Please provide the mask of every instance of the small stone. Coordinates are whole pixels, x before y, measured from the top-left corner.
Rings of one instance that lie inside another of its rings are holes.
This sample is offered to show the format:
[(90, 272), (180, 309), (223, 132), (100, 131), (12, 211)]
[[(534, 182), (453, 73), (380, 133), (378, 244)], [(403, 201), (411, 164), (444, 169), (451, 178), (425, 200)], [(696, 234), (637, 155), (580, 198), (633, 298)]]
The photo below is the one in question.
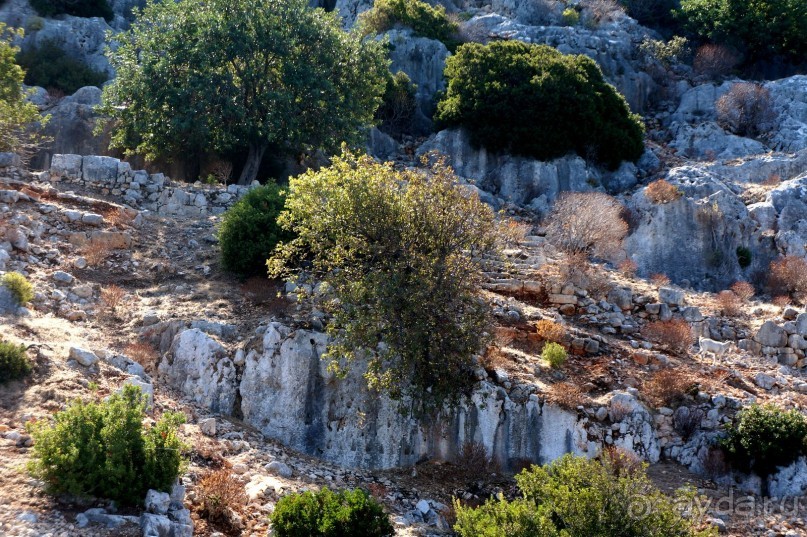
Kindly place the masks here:
[(685, 294), (683, 290), (666, 287), (662, 287), (658, 289), (659, 301), (668, 305), (677, 306), (683, 306), (685, 301)]
[(758, 373), (755, 378), (754, 381), (757, 386), (766, 390), (771, 390), (776, 383), (776, 379), (769, 375), (762, 373)]
[(428, 514), (430, 510), (431, 512), (431, 507), (428, 501), (424, 499), (422, 499), (416, 504), (416, 508), (424, 515)]
[(215, 418), (208, 418), (199, 421), (198, 424), (201, 432), (208, 436), (216, 436), (216, 422)]
[(290, 467), (284, 463), (280, 461), (272, 461), (271, 463), (267, 464), (265, 468), (270, 472), (274, 474), (288, 479), (292, 477), (292, 471)]
[(161, 492), (154, 490), (148, 490), (145, 501), (145, 509), (149, 512), (161, 515), (167, 514), (171, 500), (169, 493)]
[(92, 366), (100, 360), (97, 355), (91, 351), (82, 348), (76, 347), (70, 347), (69, 352), (69, 357), (77, 362), (83, 366), (88, 367)]
[(73, 262), (73, 267), (80, 270), (85, 268), (89, 265), (88, 264), (87, 260), (83, 257), (78, 257), (80, 258), (76, 258)]
[(234, 465), (233, 464), (232, 471), (236, 474), (241, 475), (246, 474), (249, 470), (249, 466), (243, 463), (238, 463)]
[(63, 271), (57, 271), (53, 274), (53, 278), (57, 283), (69, 284), (73, 282), (74, 278), (71, 274)]

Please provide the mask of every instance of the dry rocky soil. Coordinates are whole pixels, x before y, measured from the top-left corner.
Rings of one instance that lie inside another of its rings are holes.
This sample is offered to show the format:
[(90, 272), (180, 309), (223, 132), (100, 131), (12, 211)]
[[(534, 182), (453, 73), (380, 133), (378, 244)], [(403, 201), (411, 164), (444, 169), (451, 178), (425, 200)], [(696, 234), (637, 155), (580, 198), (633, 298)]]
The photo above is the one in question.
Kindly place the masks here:
[[(190, 446), (189, 465), (181, 480), (186, 489), (184, 501), (194, 522), (194, 535), (265, 535), (269, 529), (267, 517), (279, 497), (287, 492), (322, 487), (366, 487), (382, 501), (394, 517), (397, 535), (441, 535), (447, 532), (452, 496), (478, 502), (497, 492), (516, 494), (511, 474), (490, 468), (487, 473), (468, 467), (473, 461), (426, 461), (411, 468), (391, 471), (370, 471), (337, 467), (286, 448), (236, 419), (212, 415), (159, 381), (154, 370), (161, 349), (143, 337), (144, 329), (158, 321), (203, 321), (219, 326), (224, 342), (242, 341), (270, 318), (293, 319), (302, 313), (280, 294), (282, 284), (259, 278), (241, 282), (220, 271), (214, 234), (217, 216), (171, 217), (125, 210), (115, 198), (88, 191), (67, 194), (65, 186), (0, 178), (0, 239), (15, 243), (7, 269), (25, 271), (38, 293), (29, 308), (0, 317), (2, 339), (26, 344), (36, 368), (30, 378), (0, 386), (0, 536), (139, 536), (138, 510), (118, 509), (107, 502), (52, 497), (25, 470), (33, 442), (24, 429), (27, 421), (45, 419), (75, 399), (101, 398), (117, 391), (131, 374), (155, 381), (153, 419), (168, 410), (178, 410), (188, 417), (180, 435)], [(745, 400), (749, 395), (799, 408), (807, 407), (807, 397), (799, 393), (795, 379), (782, 380), (779, 365), (736, 349), (717, 363), (708, 358), (662, 352), (625, 330), (615, 333), (595, 315), (562, 315), (562, 305), (507, 283), (537, 276), (535, 258), (552, 259), (539, 238), (530, 238), (507, 253), (509, 261), (492, 270), (486, 296), (496, 306), (498, 347), (482, 363), (485, 373), (504, 384), (529, 379), (540, 391), (570, 407), (595, 406), (614, 390), (643, 386), (664, 364), (697, 379), (701, 397), (718, 394)], [(248, 501), (228, 524), (212, 524), (199, 515), (196, 488), (201, 475), (214, 467), (229, 467), (246, 488)], [(804, 518), (790, 512), (763, 515), (724, 515), (722, 524), (727, 535), (807, 535)], [(558, 319), (569, 331), (575, 353), (560, 371), (550, 370), (538, 358), (535, 321), (543, 318)], [(672, 463), (658, 463), (649, 470), (654, 481), (668, 492), (689, 482), (712, 499), (725, 496), (731, 490)], [(724, 322), (739, 335), (754, 334), (764, 319), (782, 320), (783, 308), (751, 301), (740, 315)], [(653, 284), (607, 271), (611, 282), (631, 289), (634, 296), (658, 294)], [(709, 313), (716, 309), (711, 295), (687, 293), (687, 303)], [(70, 348), (89, 349), (97, 358), (82, 366)], [(555, 386), (583, 386), (571, 400)], [(101, 507), (108, 516), (88, 521), (85, 513)], [(411, 513), (423, 507), (428, 516), (413, 517)], [(768, 387), (759, 374), (771, 376), (774, 385)], [(576, 290), (560, 289), (563, 296)], [(121, 363), (121, 354), (133, 360)]]

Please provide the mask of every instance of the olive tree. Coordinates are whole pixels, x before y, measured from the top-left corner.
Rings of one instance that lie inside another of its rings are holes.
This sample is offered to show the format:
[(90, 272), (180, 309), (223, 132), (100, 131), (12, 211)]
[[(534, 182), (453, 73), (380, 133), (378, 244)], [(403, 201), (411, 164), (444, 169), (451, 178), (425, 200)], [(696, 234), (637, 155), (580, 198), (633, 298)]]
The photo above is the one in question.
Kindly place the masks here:
[(476, 194), (457, 184), (453, 171), (437, 158), (428, 169), (395, 170), (391, 163), (381, 164), (366, 156), (358, 157), (348, 153), (334, 159), (331, 166), (290, 179), (285, 210), (278, 221), (297, 238), (280, 247), (269, 264), (270, 274), (300, 277), (295, 260), (306, 259), (305, 270), (331, 288), (330, 299), (321, 304), (331, 315), (329, 330), (334, 338), (326, 356), (337, 371), (343, 371), (356, 358), (367, 358), (368, 366), (365, 375), (370, 387), (410, 402), (415, 413), (439, 409), (443, 404), (455, 402), (473, 386), (473, 355), (484, 345), (489, 306), (479, 296), (482, 257), (494, 249), (497, 226), (493, 211), (478, 199)]
[(102, 109), (112, 120), (112, 146), (153, 158), (179, 154), (192, 155), (203, 150), (247, 154), (239, 181), (244, 185), (255, 178), (268, 147), (297, 152), (337, 150), (342, 141), (358, 142), (364, 126), (371, 123), (384, 91), (388, 63), (381, 43), (342, 30), (336, 14), (309, 8), (305, 0), (180, 0), (176, 2), (157, 2), (150, 0), (129, 31), (119, 36), (119, 46), (110, 50), (109, 57), (118, 74), (114, 82), (105, 88)]

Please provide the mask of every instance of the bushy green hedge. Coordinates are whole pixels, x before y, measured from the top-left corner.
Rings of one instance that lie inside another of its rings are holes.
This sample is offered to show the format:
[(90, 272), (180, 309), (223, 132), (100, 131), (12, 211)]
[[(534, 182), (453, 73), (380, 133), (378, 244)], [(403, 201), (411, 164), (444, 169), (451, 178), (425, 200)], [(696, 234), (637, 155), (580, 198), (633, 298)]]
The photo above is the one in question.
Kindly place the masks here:
[(594, 61), (582, 55), (565, 55), (548, 46), (527, 44), (519, 41), (506, 41), (482, 45), (474, 43), (461, 46), (455, 55), (447, 59), (445, 71), (448, 87), (444, 98), (440, 101), (435, 119), (444, 126), (462, 126), (468, 130), (474, 143), (494, 151), (504, 151), (544, 160), (558, 158), (572, 151), (614, 169), (624, 160), (636, 161), (643, 152), (643, 126), (639, 116), (632, 114), (624, 98), (605, 79)]
[(33, 423), (29, 429), (35, 441), (32, 460), (28, 465), (32, 474), (44, 481), (51, 492), (108, 498), (130, 505), (141, 504), (149, 488), (167, 492), (179, 475), (183, 464), (182, 451), (186, 448), (176, 434), (185, 417), (176, 413), (164, 413), (153, 427), (144, 427), (146, 398), (137, 387), (127, 385), (121, 394), (112, 395), (106, 402), (75, 402), (67, 409), (54, 415), (54, 423), (46, 421)]
[(699, 521), (686, 518), (681, 510), (696, 499), (692, 489), (678, 491), (674, 496), (665, 495), (650, 482), (643, 467), (637, 468), (623, 464), (624, 459), (614, 458), (594, 459), (567, 455), (544, 467), (533, 466), (515, 477), (524, 498), (510, 502), (500, 498), (491, 500), (480, 508), (467, 508), (455, 501), (457, 517), (455, 529), (461, 537), (613, 537), (704, 537), (717, 534), (715, 530), (697, 531)]
[(797, 62), (804, 62), (804, 57), (807, 53), (807, 3), (803, 0), (681, 0), (680, 16), (688, 29), (702, 38), (718, 43), (735, 47), (746, 54), (746, 59), (750, 61), (770, 59), (773, 55), (782, 55), (790, 58)]
[(380, 34), (392, 28), (397, 24), (411, 28), (416, 35), (441, 41), (451, 50), (455, 49), (459, 43), (458, 33), (459, 25), (448, 17), (442, 5), (432, 6), (425, 2), (418, 0), (375, 0), (374, 7), (359, 16), (359, 27), (364, 34)]
[(34, 289), (30, 281), (21, 274), (16, 272), (11, 272), (3, 275), (0, 279), (0, 284), (8, 288), (14, 296), (17, 301), (20, 305), (24, 305), (32, 300), (34, 296)]
[(285, 198), (278, 184), (270, 183), (251, 190), (223, 215), (218, 228), (218, 237), (220, 245), (222, 266), (226, 270), (242, 276), (266, 274), (266, 263), (278, 242), (289, 240), (293, 235), (281, 229), (277, 222), (277, 217), (283, 209)]
[(305, 492), (286, 495), (279, 500), (271, 517), (272, 535), (279, 537), (385, 537), (394, 535), (394, 530), (382, 506), (366, 492), (360, 489), (333, 492), (326, 487), (318, 492)]
[(23, 377), (30, 373), (32, 367), (30, 362), (26, 355), (26, 348), (22, 345), (16, 345), (0, 339), (0, 384), (11, 380), (15, 380)]
[(25, 83), (32, 86), (39, 86), (48, 89), (57, 89), (69, 95), (84, 86), (95, 86), (100, 87), (107, 79), (106, 74), (95, 70), (80, 61), (70, 57), (58, 44), (52, 41), (46, 41), (37, 48), (31, 48), (18, 54), (18, 63), (26, 70)]
[(114, 14), (107, 0), (30, 0), (31, 6), (36, 10), (39, 15), (49, 17), (64, 14), (80, 17), (102, 17), (108, 21), (112, 19)]
[(728, 436), (724, 439), (722, 444), (729, 456), (730, 462), (744, 470), (752, 470), (763, 476), (770, 474), (779, 466), (786, 466), (807, 452), (807, 418), (797, 410), (786, 411), (772, 404), (762, 405), (754, 404), (740, 412), (736, 421), (728, 430)]

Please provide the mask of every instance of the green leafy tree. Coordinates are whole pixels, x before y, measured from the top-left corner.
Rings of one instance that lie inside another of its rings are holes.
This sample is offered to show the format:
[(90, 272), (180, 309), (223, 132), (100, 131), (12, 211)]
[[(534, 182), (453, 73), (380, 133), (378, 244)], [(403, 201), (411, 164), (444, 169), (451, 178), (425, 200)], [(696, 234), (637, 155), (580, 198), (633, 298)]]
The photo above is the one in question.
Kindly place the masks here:
[(23, 153), (33, 148), (42, 140), (36, 133), (35, 123), (45, 124), (46, 118), (41, 117), (35, 105), (26, 101), (26, 96), (22, 86), (25, 76), (25, 72), (16, 62), (16, 57), (19, 51), (17, 47), (12, 46), (13, 39), (17, 36), (22, 37), (22, 30), (14, 31), (8, 30), (5, 24), (0, 23), (0, 151), (11, 151)]
[(371, 388), (381, 389), (396, 398), (410, 395), (413, 412), (427, 411), (457, 400), (472, 387), (472, 356), (483, 345), (488, 307), (477, 295), (481, 277), (480, 256), (494, 248), (496, 226), (493, 212), (474, 195), (459, 186), (453, 172), (440, 158), (427, 170), (395, 170), (391, 163), (381, 164), (366, 156), (359, 157), (346, 153), (329, 167), (307, 173), (291, 180), (281, 224), (298, 236), (280, 249), (269, 265), (271, 274), (287, 274), (300, 258), (309, 261), (307, 269), (329, 285), (333, 297), (323, 305), (333, 316), (328, 329), (335, 339), (326, 356), (337, 371), (344, 370), (343, 358), (349, 361), (361, 356), (370, 359), (365, 375)]
[(773, 55), (781, 55), (802, 63), (807, 52), (807, 3), (802, 0), (682, 0), (680, 14), (687, 28), (697, 35), (715, 42), (732, 46), (744, 52), (748, 61), (768, 59)]
[(464, 507), (456, 502), (457, 522), (455, 528), (461, 537), (518, 537), (522, 536), (555, 537), (704, 537), (717, 535), (714, 529), (698, 530), (697, 510), (693, 508), (689, 518), (684, 515), (685, 508), (697, 507), (695, 491), (690, 488), (682, 489), (672, 496), (666, 495), (653, 485), (645, 473), (646, 465), (635, 465), (626, 455), (617, 453), (594, 459), (589, 459), (568, 454), (543, 467), (533, 466), (515, 477), (524, 498), (511, 502), (498, 498), (477, 509)]
[(467, 128), (474, 143), (494, 151), (506, 151), (540, 159), (558, 158), (571, 151), (615, 169), (624, 160), (637, 160), (643, 153), (643, 126), (639, 116), (632, 114), (625, 99), (604, 79), (601, 71), (594, 61), (582, 55), (566, 55), (548, 46), (528, 44), (518, 41), (503, 41), (484, 45), (473, 43), (463, 45), (446, 61), (445, 75), (449, 84), (444, 97), (439, 103), (435, 119), (444, 126), (461, 126)]
[(223, 153), (248, 154), (238, 183), (245, 184), (255, 179), (268, 147), (289, 151), (337, 150), (342, 141), (359, 142), (363, 127), (371, 123), (384, 91), (388, 63), (381, 43), (342, 30), (336, 14), (308, 8), (306, 0), (184, 0), (160, 3), (150, 0), (129, 31), (119, 37), (120, 46), (108, 54), (118, 76), (104, 91), (102, 110), (112, 119), (112, 146), (153, 158), (195, 153), (210, 149)]

